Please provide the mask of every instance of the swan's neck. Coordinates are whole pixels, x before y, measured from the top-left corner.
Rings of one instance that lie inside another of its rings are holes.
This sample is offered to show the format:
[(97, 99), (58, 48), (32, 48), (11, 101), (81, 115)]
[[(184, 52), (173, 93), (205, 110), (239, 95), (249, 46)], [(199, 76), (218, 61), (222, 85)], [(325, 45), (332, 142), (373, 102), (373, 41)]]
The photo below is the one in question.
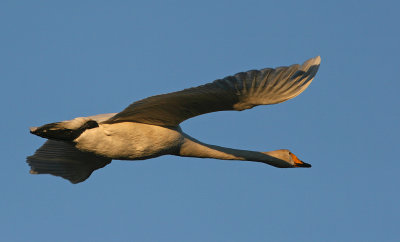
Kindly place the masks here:
[(233, 160), (252, 161), (265, 163), (277, 167), (291, 167), (291, 165), (285, 161), (279, 158), (279, 150), (277, 151), (262, 152), (243, 150), (229, 148), (206, 144), (199, 141), (185, 134), (185, 138), (183, 143), (182, 143), (179, 155), (187, 157), (210, 158), (226, 160)]

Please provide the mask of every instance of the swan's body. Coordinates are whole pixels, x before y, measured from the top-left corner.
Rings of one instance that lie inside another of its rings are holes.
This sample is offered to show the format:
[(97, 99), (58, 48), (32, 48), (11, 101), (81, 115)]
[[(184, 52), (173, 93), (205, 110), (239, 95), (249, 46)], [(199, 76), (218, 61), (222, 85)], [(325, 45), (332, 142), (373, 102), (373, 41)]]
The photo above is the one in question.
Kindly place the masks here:
[(113, 159), (126, 160), (130, 160), (145, 159), (167, 154), (177, 151), (183, 140), (183, 134), (179, 128), (174, 129), (153, 125), (131, 122), (120, 122), (122, 123), (110, 124), (102, 124), (97, 128), (90, 129), (84, 132), (75, 140), (77, 149), (84, 151), (93, 152), (99, 155)]
[(38, 128), (31, 128), (31, 133), (50, 139), (32, 156), (28, 157), (27, 161), (31, 167), (31, 173), (46, 173), (60, 176), (69, 180), (73, 183), (81, 182), (88, 178), (93, 171), (110, 163), (112, 159), (127, 160), (141, 160), (169, 154), (179, 156), (222, 159), (227, 160), (246, 160), (266, 163), (278, 167), (310, 167), (310, 165), (301, 161), (292, 153), (286, 149), (267, 152), (259, 152), (233, 149), (210, 145), (200, 142), (186, 134), (180, 129), (179, 123), (189, 118), (205, 113), (226, 110), (244, 110), (259, 105), (273, 104), (283, 102), (296, 96), (305, 90), (311, 82), (317, 71), (320, 63), (320, 58), (316, 57), (300, 65), (240, 73), (196, 88), (191, 88), (178, 92), (151, 97), (134, 103), (120, 113), (105, 114), (44, 125)]

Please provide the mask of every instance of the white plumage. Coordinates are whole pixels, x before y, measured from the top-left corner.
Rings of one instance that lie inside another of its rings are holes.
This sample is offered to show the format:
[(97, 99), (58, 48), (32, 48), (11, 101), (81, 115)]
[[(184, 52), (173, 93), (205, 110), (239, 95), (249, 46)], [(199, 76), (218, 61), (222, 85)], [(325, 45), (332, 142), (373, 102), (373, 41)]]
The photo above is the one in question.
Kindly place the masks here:
[(253, 70), (226, 77), (205, 85), (176, 92), (150, 97), (133, 103), (120, 113), (114, 114), (104, 114), (88, 117), (83, 117), (56, 123), (47, 124), (37, 128), (31, 128), (31, 133), (49, 139), (34, 155), (27, 158), (27, 162), (31, 167), (31, 173), (38, 174), (50, 174), (62, 177), (69, 180), (73, 183), (81, 182), (88, 178), (93, 171), (110, 163), (112, 159), (129, 160), (141, 160), (168, 154), (180, 156), (234, 160), (243, 160), (261, 162), (278, 167), (310, 167), (310, 165), (301, 161), (292, 153), (286, 149), (267, 152), (258, 152), (226, 148), (203, 143), (189, 136), (182, 131), (179, 124), (185, 120), (206, 113), (227, 110), (235, 110), (239, 111), (251, 108), (258, 105), (266, 105), (279, 103), (295, 97), (305, 90), (309, 85), (317, 72), (320, 64), (320, 56), (308, 60), (301, 65), (293, 65), (288, 67), (270, 68), (259, 70)]

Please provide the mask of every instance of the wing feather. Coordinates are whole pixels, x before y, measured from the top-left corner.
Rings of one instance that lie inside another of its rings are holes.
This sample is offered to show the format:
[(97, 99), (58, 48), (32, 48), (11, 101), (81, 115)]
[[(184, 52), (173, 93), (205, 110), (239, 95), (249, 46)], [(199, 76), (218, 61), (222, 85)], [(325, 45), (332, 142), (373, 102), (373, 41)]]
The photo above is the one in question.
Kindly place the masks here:
[(308, 60), (301, 65), (296, 64), (287, 67), (267, 68), (260, 70), (252, 70), (235, 74), (198, 87), (191, 88), (172, 93), (154, 96), (135, 102), (119, 113), (102, 123), (133, 122), (137, 122), (169, 127), (173, 127), (178, 125), (185, 120), (202, 114), (219, 111), (235, 110), (239, 111), (251, 108), (260, 105), (267, 105), (280, 103), (295, 97), (305, 90), (311, 82), (318, 70), (320, 63), (320, 56)]
[(106, 158), (94, 155), (95, 154), (83, 152), (74, 147), (72, 143), (54, 140), (47, 140), (35, 153), (34, 155), (27, 157), (27, 163), (30, 165), (31, 169), (30, 173), (35, 174), (49, 174), (61, 177), (68, 180), (72, 183), (78, 183), (84, 181), (91, 175), (94, 170), (104, 167), (111, 162), (111, 159)]

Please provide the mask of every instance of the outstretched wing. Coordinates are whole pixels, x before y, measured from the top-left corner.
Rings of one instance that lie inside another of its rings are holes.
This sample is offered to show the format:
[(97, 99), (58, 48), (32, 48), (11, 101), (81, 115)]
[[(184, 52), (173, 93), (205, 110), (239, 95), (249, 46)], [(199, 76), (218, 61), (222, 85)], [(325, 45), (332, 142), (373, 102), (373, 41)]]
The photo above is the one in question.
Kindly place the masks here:
[(78, 183), (84, 181), (91, 175), (94, 170), (104, 167), (111, 162), (111, 159), (98, 156), (91, 153), (83, 152), (74, 147), (73, 143), (55, 140), (47, 140), (35, 153), (34, 155), (27, 157), (27, 162), (31, 168), (30, 174), (49, 174), (61, 177), (68, 180), (72, 183)]
[(266, 105), (280, 103), (295, 97), (305, 90), (311, 82), (318, 70), (321, 58), (319, 56), (308, 60), (301, 65), (296, 64), (287, 67), (269, 68), (238, 73), (199, 87), (191, 88), (176, 92), (154, 96), (135, 102), (119, 113), (104, 122), (105, 123), (128, 122), (137, 122), (169, 127), (178, 125), (183, 121), (192, 117), (203, 114), (212, 112), (228, 110), (235, 110), (239, 111), (251, 108), (258, 105)]

